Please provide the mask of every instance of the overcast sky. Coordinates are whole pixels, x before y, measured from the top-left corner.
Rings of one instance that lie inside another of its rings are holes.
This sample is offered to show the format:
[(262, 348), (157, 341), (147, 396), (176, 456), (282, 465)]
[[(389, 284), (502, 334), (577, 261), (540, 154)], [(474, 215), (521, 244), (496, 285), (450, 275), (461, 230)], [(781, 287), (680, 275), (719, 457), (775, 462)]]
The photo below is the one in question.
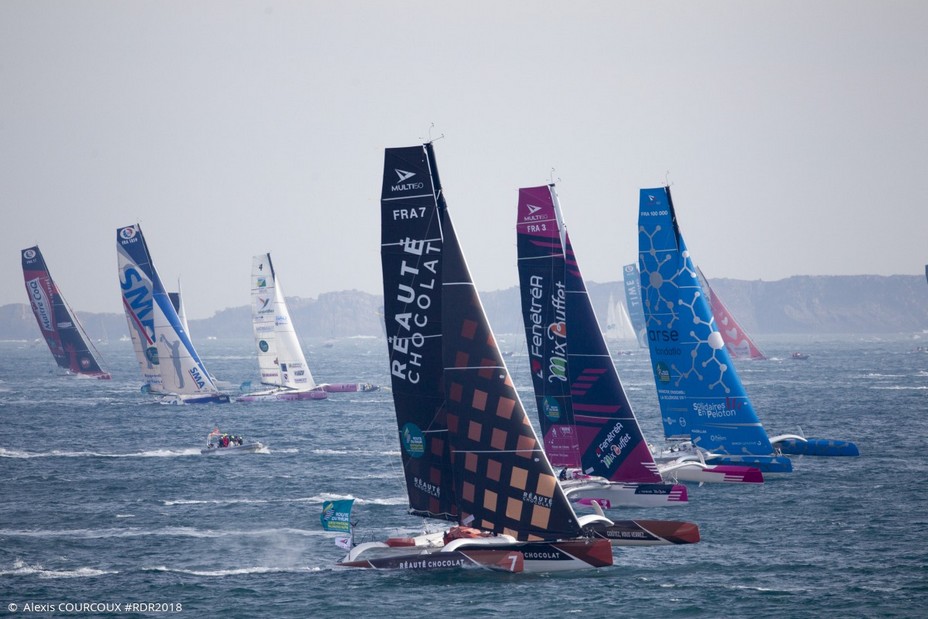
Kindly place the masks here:
[(531, 2), (173, 1), (3, 0), (0, 4), (0, 251), (0, 305), (27, 302), (18, 250), (37, 243), (71, 306), (81, 311), (121, 312), (116, 272), (116, 228), (140, 221), (160, 275), (168, 286), (180, 277), (190, 318), (248, 303), (251, 256), (270, 250), (287, 296), (316, 297), (322, 292), (355, 289), (382, 295), (379, 249), (379, 202), (384, 148), (413, 145), (433, 136), (443, 185), (477, 287), (485, 292), (517, 285), (515, 230), (517, 188), (555, 181), (575, 248), (587, 281), (619, 281), (622, 265), (636, 260), (638, 189), (670, 183), (684, 236), (695, 260), (709, 277), (775, 280), (793, 275), (920, 274), (928, 256), (928, 1), (664, 1)]

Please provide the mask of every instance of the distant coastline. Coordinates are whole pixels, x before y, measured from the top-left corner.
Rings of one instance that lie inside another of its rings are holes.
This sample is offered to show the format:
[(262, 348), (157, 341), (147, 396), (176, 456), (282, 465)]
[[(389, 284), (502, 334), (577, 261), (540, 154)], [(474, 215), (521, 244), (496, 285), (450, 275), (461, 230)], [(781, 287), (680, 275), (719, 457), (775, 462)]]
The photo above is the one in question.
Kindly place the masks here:
[[(712, 286), (747, 332), (757, 334), (919, 333), (928, 329), (928, 287), (922, 275), (899, 275), (889, 276), (859, 275), (855, 276), (795, 276), (777, 281), (709, 279)], [(383, 297), (355, 290), (324, 293), (313, 299), (289, 298), (292, 318), (302, 336), (309, 338), (364, 336), (382, 336), (384, 331), (381, 313)], [(211, 318), (189, 321), (192, 338), (251, 338), (250, 306), (243, 305), (218, 311)], [(512, 287), (504, 290), (481, 292), (482, 300), (495, 333), (520, 333), (522, 326), (518, 288)], [(0, 305), (0, 340), (33, 340), (41, 336), (28, 304)], [(117, 340), (128, 333), (125, 316), (114, 313), (90, 313), (78, 311), (78, 316), (91, 337), (97, 340)], [(624, 299), (624, 284), (620, 281), (587, 284), (599, 321), (604, 322), (609, 298)]]

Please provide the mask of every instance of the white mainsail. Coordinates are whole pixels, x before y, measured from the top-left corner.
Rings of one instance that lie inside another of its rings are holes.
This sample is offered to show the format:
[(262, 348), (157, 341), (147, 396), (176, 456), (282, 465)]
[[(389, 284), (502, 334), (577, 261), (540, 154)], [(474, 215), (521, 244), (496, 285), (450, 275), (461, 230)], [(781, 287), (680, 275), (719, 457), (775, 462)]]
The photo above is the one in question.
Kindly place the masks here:
[(302, 391), (314, 389), (316, 386), (292, 322), (282, 290), (273, 267), (269, 253), (254, 256), (252, 271), (252, 304), (253, 326), (261, 380), (262, 384), (288, 388)]
[(605, 337), (609, 340), (616, 340), (635, 339), (636, 335), (624, 303), (621, 301), (616, 302), (612, 293), (610, 293), (607, 310), (607, 318), (604, 333)]

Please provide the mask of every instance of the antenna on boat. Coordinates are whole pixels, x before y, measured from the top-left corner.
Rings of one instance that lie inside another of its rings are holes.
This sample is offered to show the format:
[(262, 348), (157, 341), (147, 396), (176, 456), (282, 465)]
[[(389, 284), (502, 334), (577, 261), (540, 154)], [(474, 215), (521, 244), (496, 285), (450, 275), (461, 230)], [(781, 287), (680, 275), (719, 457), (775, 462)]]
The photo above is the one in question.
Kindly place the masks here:
[(558, 177), (555, 180), (555, 169), (553, 166), (550, 171), (549, 178), (549, 185), (553, 185), (556, 184), (555, 181), (560, 182), (562, 178)]
[(671, 184), (669, 180), (669, 176), (670, 172), (668, 169), (665, 174), (665, 186), (667, 187), (671, 186)]
[[(433, 139), (432, 136), (432, 129), (434, 128), (435, 124), (433, 121), (430, 125), (428, 133), (428, 138), (427, 143), (431, 143), (437, 140), (441, 139), (445, 137), (443, 133), (439, 136), (438, 137)], [(422, 140), (421, 136), (419, 139)]]

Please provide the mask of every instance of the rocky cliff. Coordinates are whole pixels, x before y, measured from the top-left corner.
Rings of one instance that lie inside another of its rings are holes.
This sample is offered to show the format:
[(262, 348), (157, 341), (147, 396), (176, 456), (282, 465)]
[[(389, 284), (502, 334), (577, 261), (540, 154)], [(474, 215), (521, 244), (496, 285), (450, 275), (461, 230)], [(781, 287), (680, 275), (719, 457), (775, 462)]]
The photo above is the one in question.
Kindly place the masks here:
[[(862, 276), (796, 276), (776, 281), (710, 280), (710, 284), (736, 318), (748, 332), (757, 334), (900, 333), (918, 332), (928, 329), (928, 286), (922, 275)], [(382, 300), (378, 295), (352, 290), (322, 294), (316, 299), (289, 298), (288, 302), (298, 333), (305, 338), (329, 338), (359, 335), (383, 335)], [(246, 338), (251, 336), (250, 306), (240, 306), (219, 311), (209, 319), (190, 321), (192, 339), (208, 337), (227, 337)], [(522, 329), (518, 290), (514, 288), (480, 293), (495, 333), (519, 333)], [(37, 324), (27, 304), (12, 304), (0, 307), (0, 340), (30, 340), (40, 337)], [(79, 313), (79, 317), (89, 334), (96, 339), (116, 339), (128, 334), (125, 317), (118, 314)], [(625, 299), (622, 281), (587, 284), (599, 320), (604, 321), (610, 293), (616, 300)]]

